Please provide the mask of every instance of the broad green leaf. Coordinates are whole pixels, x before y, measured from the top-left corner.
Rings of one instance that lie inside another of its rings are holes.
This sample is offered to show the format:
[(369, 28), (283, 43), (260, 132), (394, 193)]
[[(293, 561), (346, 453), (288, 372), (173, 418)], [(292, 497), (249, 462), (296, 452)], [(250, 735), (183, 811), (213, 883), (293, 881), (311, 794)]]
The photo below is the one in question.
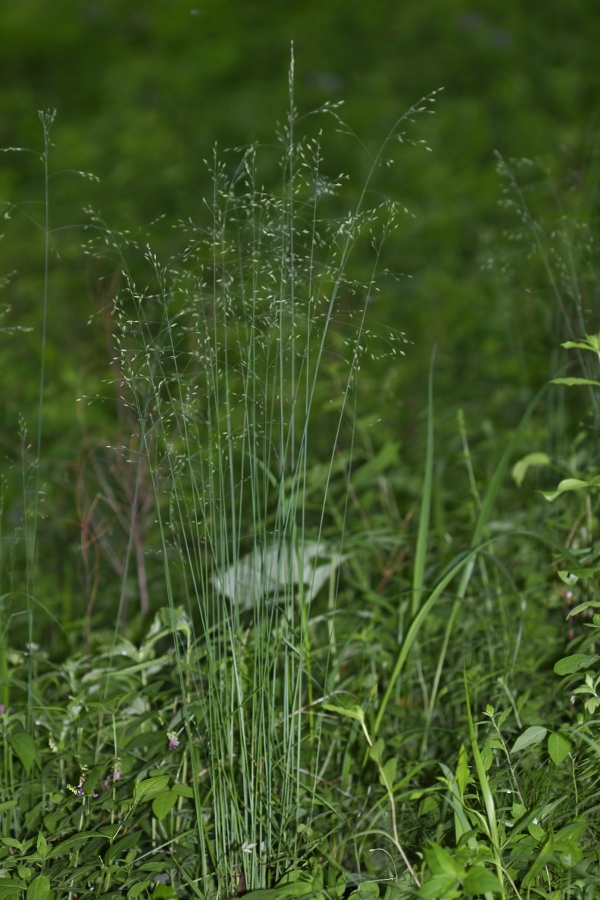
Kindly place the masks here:
[(433, 843), (424, 850), (425, 859), (430, 869), (434, 875), (440, 875), (449, 876), (454, 880), (462, 880), (465, 876), (465, 868), (452, 856), (450, 852), (436, 843)]
[(23, 851), (21, 842), (13, 838), (5, 837), (1, 837), (0, 842), (11, 849), (15, 849), (22, 853)]
[(350, 894), (350, 897), (354, 897), (357, 900), (377, 900), (380, 895), (380, 889), (378, 883), (374, 881), (365, 881), (360, 883), (357, 889)]
[(434, 876), (426, 881), (417, 892), (417, 896), (425, 900), (438, 900), (441, 898), (459, 897), (460, 893), (455, 890), (457, 883), (456, 879), (450, 875), (439, 874)]
[(531, 726), (526, 729), (516, 740), (510, 752), (511, 754), (525, 749), (530, 746), (540, 743), (545, 737), (547, 733), (547, 728), (540, 726)]
[(570, 752), (572, 744), (565, 735), (560, 732), (553, 732), (548, 739), (548, 752), (555, 766), (558, 766), (566, 759)]
[(140, 894), (150, 886), (151, 882), (149, 881), (143, 881), (145, 882), (140, 882), (134, 885), (129, 889), (127, 893), (127, 897), (131, 900), (135, 900)]
[(190, 798), (194, 798), (194, 791), (190, 786), (182, 784), (174, 784), (171, 789), (179, 796)]
[[(137, 831), (128, 835), (121, 839), (107, 850), (105, 857), (105, 861), (107, 865), (114, 859), (130, 848), (135, 848), (139, 842), (141, 837), (141, 832)], [(135, 859), (135, 850), (133, 854)]]
[(566, 585), (571, 586), (577, 583), (579, 576), (571, 571), (563, 570), (559, 570), (558, 573), (559, 577)]
[(378, 738), (374, 745), (370, 747), (369, 751), (369, 755), (371, 759), (377, 763), (381, 762), (381, 756), (385, 746), (384, 742), (382, 738)]
[(25, 886), (22, 882), (13, 880), (8, 877), (0, 878), (0, 900), (16, 900)]
[(31, 869), (25, 866), (17, 866), (17, 870), (19, 877), (25, 881), (28, 881), (31, 877), (32, 873)]
[(92, 796), (102, 773), (104, 767), (98, 766), (90, 770), (86, 775), (83, 785), (83, 791), (85, 796)]
[(598, 486), (599, 481), (598, 477), (586, 481), (573, 478), (563, 479), (559, 484), (555, 491), (547, 492), (541, 492), (545, 498), (547, 500), (551, 502), (564, 492), (575, 491)]
[(35, 743), (31, 735), (25, 732), (19, 732), (9, 735), (8, 739), (12, 748), (22, 764), (27, 774), (29, 774), (37, 757)]
[(45, 837), (41, 831), (38, 835), (36, 848), (38, 853), (43, 859), (47, 856), (48, 852), (48, 846)]
[(42, 874), (41, 874), (30, 883), (27, 889), (27, 900), (47, 900), (50, 892), (50, 881), (48, 877)]
[(155, 797), (152, 804), (152, 812), (155, 817), (160, 820), (164, 819), (174, 806), (178, 799), (178, 794), (171, 790), (162, 792)]
[(134, 801), (139, 802), (143, 797), (147, 800), (166, 789), (170, 779), (170, 775), (162, 775), (136, 782), (134, 786)]
[(18, 800), (11, 800), (0, 803), (0, 813), (13, 809), (17, 806)]
[(397, 765), (397, 761), (395, 758), (391, 758), (384, 765), (380, 772), (380, 782), (391, 791), (393, 787), (396, 775)]
[(68, 838), (59, 844), (52, 847), (47, 854), (48, 858), (55, 857), (66, 852), (71, 852), (74, 847), (89, 840), (96, 839), (101, 839), (102, 835), (95, 831), (83, 831)]
[(528, 469), (533, 466), (545, 466), (551, 464), (551, 461), (547, 454), (540, 452), (535, 452), (527, 455), (514, 464), (511, 475), (519, 488), (523, 482)]
[(600, 658), (598, 655), (578, 654), (575, 654), (561, 659), (554, 665), (554, 672), (560, 676), (568, 675), (587, 668), (597, 662)]
[(586, 378), (572, 377), (567, 377), (563, 378), (558, 378), (552, 379), (551, 383), (556, 384), (561, 384), (569, 386), (582, 385), (589, 385), (600, 386), (600, 382), (592, 380)]
[(463, 883), (465, 893), (472, 895), (491, 893), (503, 893), (503, 889), (496, 876), (482, 865), (476, 864), (469, 869)]

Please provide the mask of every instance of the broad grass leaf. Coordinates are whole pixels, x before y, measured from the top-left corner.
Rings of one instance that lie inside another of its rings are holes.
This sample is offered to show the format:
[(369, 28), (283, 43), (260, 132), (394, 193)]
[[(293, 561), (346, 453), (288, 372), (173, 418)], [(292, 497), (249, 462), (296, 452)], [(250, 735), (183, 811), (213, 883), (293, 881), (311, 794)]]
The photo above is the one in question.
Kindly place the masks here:
[(171, 810), (177, 801), (179, 795), (174, 791), (170, 790), (161, 793), (154, 798), (152, 805), (152, 811), (155, 817), (160, 820), (164, 819)]
[(587, 668), (599, 660), (599, 655), (577, 654), (572, 655), (561, 659), (554, 665), (554, 671), (557, 675), (562, 676), (568, 675)]
[(50, 881), (48, 877), (42, 874), (41, 874), (30, 883), (27, 889), (27, 900), (47, 900), (50, 892)]
[(542, 726), (531, 726), (524, 731), (516, 740), (510, 752), (510, 754), (521, 751), (533, 745), (540, 743), (546, 736), (548, 729)]
[(8, 738), (10, 745), (22, 764), (27, 774), (29, 774), (37, 757), (36, 747), (33, 738), (27, 732), (19, 732), (10, 734)]
[(548, 739), (548, 752), (555, 766), (559, 766), (566, 759), (570, 752), (572, 744), (565, 735), (559, 732), (553, 732)]
[(503, 889), (496, 876), (482, 865), (477, 864), (471, 867), (468, 871), (463, 883), (465, 893), (472, 895), (491, 893), (503, 893)]

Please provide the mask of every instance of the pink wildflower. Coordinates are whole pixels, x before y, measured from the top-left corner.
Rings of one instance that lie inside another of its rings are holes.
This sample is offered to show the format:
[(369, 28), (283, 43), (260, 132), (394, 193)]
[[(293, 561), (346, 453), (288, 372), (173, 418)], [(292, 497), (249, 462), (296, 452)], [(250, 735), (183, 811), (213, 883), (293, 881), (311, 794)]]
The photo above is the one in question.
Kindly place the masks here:
[(168, 732), (167, 736), (169, 740), (168, 746), (171, 751), (178, 748), (180, 743), (178, 739), (177, 734), (173, 732)]

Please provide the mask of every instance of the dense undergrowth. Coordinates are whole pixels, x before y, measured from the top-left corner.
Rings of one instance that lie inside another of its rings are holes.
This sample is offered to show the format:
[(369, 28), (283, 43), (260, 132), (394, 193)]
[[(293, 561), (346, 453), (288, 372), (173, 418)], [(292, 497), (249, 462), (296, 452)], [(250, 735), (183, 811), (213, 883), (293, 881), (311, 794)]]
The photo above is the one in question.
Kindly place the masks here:
[[(597, 829), (599, 658), (594, 652), (597, 554), (595, 419), (550, 448), (538, 411), (548, 393), (598, 388), (591, 367), (530, 398), (513, 430), (472, 451), (465, 416), (458, 414), (453, 440), (437, 447), (433, 355), (421, 470), (408, 472), (393, 441), (373, 445), (374, 421), (386, 415), (372, 378), (361, 388), (360, 370), (364, 358), (402, 355), (404, 335), (380, 335), (369, 320), (370, 299), (385, 281), (385, 240), (405, 211), (365, 187), (353, 212), (344, 209), (339, 182), (324, 179), (318, 138), (298, 140), (294, 99), (280, 142), (281, 188), (265, 189), (257, 149), (245, 151), (233, 171), (212, 160), (214, 191), (200, 222), (182, 222), (183, 250), (163, 264), (147, 242), (109, 228), (91, 212), (85, 250), (112, 274), (104, 302), (118, 421), (113, 436), (88, 446), (79, 482), (86, 627), (50, 616), (43, 596), (39, 470), (43, 412), (40, 402), (37, 454), (28, 469), (28, 439), (23, 429), (23, 515), (16, 541), (3, 543), (0, 814), (0, 898), (175, 897), (221, 898), (255, 892), (256, 899), (422, 896), (433, 900), (477, 895), (595, 897), (600, 892)], [(94, 611), (103, 565), (111, 568), (120, 586), (109, 622)], [(569, 342), (584, 363), (598, 356), (598, 338), (586, 335), (582, 304), (568, 318), (579, 340)], [(567, 311), (576, 274), (559, 266), (553, 284)], [(428, 108), (430, 97), (398, 122), (372, 166), (377, 169), (409, 117)], [(127, 626), (127, 605), (138, 594), (143, 625)], [(65, 632), (59, 654), (43, 643), (47, 629)], [(44, 166), (48, 185), (51, 117), (45, 116)], [(555, 261), (530, 223), (551, 278)], [(527, 226), (525, 200), (516, 190), (514, 200)], [(45, 219), (47, 260), (53, 240)], [(371, 255), (352, 255), (362, 241)], [(525, 493), (533, 482), (547, 494)]]

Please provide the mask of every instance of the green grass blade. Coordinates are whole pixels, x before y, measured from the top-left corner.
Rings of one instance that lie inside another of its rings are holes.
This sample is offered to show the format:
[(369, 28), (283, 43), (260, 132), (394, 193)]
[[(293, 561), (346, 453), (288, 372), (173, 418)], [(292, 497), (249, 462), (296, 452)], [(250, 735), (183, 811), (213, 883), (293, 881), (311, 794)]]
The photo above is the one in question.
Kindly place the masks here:
[(434, 445), (433, 383), (433, 370), (435, 355), (435, 347), (431, 357), (428, 388), (427, 433), (426, 457), (423, 490), (413, 573), (413, 586), (411, 612), (413, 620), (417, 613), (422, 599), (431, 510), (433, 475)]

